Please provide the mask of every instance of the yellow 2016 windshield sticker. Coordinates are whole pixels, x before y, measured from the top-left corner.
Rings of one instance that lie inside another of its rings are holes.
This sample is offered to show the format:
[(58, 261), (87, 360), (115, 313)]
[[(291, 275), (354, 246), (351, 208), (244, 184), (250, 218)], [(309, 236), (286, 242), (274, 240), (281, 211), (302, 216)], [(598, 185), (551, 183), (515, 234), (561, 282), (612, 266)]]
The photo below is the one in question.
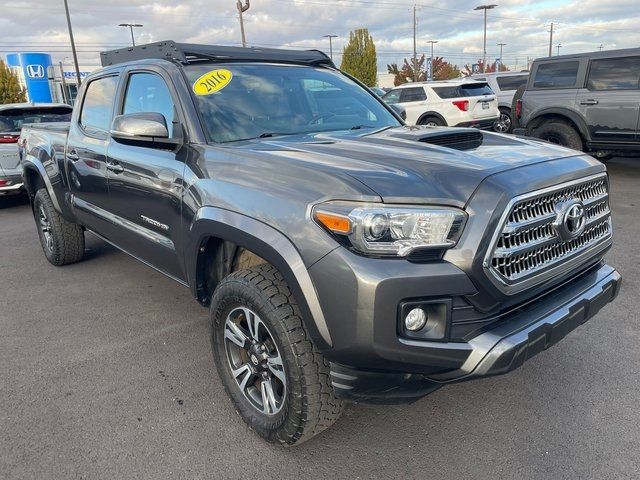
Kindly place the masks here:
[(212, 94), (221, 90), (229, 84), (233, 76), (232, 72), (226, 69), (217, 69), (208, 72), (199, 77), (193, 84), (193, 90), (196, 95), (203, 96)]

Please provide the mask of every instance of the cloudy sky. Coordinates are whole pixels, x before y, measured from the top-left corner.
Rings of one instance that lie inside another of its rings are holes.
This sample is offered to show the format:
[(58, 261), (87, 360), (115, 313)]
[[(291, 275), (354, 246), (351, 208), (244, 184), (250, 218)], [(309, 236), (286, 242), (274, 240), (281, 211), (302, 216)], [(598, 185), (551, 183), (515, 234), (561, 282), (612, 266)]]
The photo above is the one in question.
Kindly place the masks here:
[[(249, 45), (328, 49), (328, 41), (323, 35), (334, 34), (334, 58), (339, 64), (341, 52), (351, 29), (366, 27), (373, 36), (378, 52), (379, 70), (385, 70), (386, 63), (399, 62), (412, 51), (412, 0), (251, 0), (250, 10), (245, 13), (245, 28)], [(640, 0), (495, 0), (500, 6), (488, 12), (488, 58), (497, 58), (499, 50), (497, 43), (504, 42), (504, 63), (525, 65), (527, 57), (533, 58), (547, 54), (549, 37), (548, 24), (553, 21), (557, 24), (553, 44), (562, 44), (560, 52), (567, 53), (596, 50), (601, 43), (607, 49), (640, 46)], [(127, 45), (130, 41), (129, 30), (116, 25), (124, 22), (145, 24), (143, 28), (136, 30), (136, 41), (141, 43), (168, 39), (187, 42), (239, 45), (240, 35), (235, 0), (193, 0), (181, 2), (174, 0), (69, 0), (73, 27), (82, 65), (98, 64), (98, 51)], [(482, 56), (482, 12), (473, 10), (480, 0), (418, 0), (418, 52), (429, 52), (428, 40), (439, 40), (434, 52), (459, 65), (472, 63)], [(0, 55), (15, 51), (45, 51), (53, 54), (55, 61), (72, 61), (62, 0), (13, 0), (10, 8), (4, 8), (0, 20)]]

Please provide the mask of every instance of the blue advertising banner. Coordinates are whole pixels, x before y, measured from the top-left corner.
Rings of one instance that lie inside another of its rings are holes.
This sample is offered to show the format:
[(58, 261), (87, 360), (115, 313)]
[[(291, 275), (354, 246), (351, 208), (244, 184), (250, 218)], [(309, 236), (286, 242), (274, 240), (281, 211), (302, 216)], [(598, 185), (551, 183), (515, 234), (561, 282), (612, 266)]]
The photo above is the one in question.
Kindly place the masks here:
[(34, 102), (50, 103), (52, 100), (48, 76), (48, 69), (52, 64), (51, 55), (44, 53), (27, 52), (23, 53), (13, 53), (7, 55), (7, 63), (9, 67), (17, 67), (22, 70), (29, 101)]

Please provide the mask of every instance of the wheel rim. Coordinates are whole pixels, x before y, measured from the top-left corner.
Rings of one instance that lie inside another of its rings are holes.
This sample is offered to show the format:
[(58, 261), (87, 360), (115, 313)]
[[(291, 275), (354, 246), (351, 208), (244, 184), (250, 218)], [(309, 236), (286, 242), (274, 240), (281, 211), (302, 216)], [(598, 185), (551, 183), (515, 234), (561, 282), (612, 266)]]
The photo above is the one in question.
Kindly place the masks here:
[(494, 128), (496, 132), (504, 133), (508, 132), (511, 126), (511, 119), (507, 114), (501, 113), (498, 121), (494, 124)]
[(226, 355), (231, 373), (239, 389), (252, 406), (265, 415), (275, 415), (283, 408), (286, 392), (286, 376), (281, 355), (269, 330), (265, 324), (256, 313), (246, 307), (240, 307), (232, 310), (226, 318), (224, 330), (224, 339)]
[(43, 234), (44, 244), (46, 248), (49, 252), (53, 252), (53, 237), (51, 233), (51, 227), (50, 222), (42, 205), (39, 208), (39, 226), (42, 233)]
[(436, 127), (439, 125), (434, 121), (429, 121), (424, 124), (425, 125), (431, 127)]

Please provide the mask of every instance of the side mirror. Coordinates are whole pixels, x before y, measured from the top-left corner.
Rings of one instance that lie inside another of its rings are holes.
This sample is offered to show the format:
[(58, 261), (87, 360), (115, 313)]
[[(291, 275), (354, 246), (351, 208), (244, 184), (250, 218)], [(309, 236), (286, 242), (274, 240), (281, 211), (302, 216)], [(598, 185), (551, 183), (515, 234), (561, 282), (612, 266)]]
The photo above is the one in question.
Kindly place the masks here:
[(162, 114), (154, 112), (141, 112), (115, 116), (111, 126), (110, 134), (113, 139), (122, 143), (144, 146), (172, 146), (180, 143), (175, 139), (170, 139), (166, 124), (166, 120)]
[(406, 112), (405, 108), (400, 105), (396, 104), (390, 104), (389, 106), (403, 119), (401, 120), (406, 120)]

